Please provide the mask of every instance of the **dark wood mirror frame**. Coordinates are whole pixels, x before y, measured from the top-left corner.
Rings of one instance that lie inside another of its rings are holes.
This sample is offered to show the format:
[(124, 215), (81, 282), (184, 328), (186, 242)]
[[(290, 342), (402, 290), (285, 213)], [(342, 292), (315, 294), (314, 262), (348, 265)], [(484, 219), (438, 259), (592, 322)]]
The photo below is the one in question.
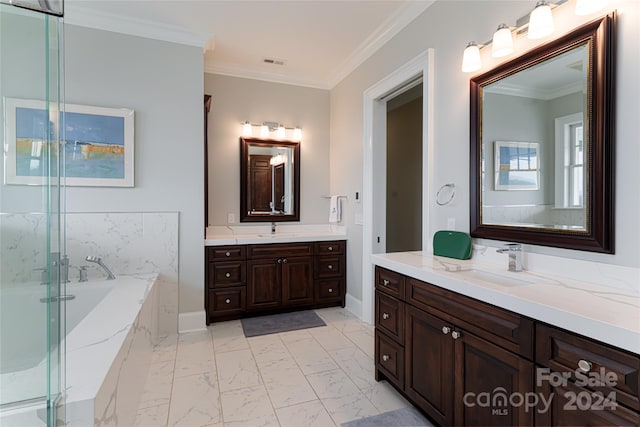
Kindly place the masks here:
[[(614, 169), (615, 165), (614, 150), (615, 124), (615, 71), (614, 67), (616, 14), (612, 13), (575, 29), (565, 36), (532, 50), (514, 59), (470, 80), (470, 234), (475, 237), (605, 253), (614, 253)], [(588, 166), (587, 189), (587, 232), (513, 226), (482, 224), (481, 178), (482, 144), (482, 111), (483, 87), (487, 85), (549, 59), (583, 43), (590, 40), (589, 56), (587, 112), (589, 155), (585, 162)]]
[[(246, 137), (240, 137), (240, 144), (241, 153), (240, 158), (241, 163), (240, 168), (241, 177), (240, 178), (241, 185), (240, 194), (240, 222), (275, 222), (296, 221), (300, 221), (300, 143), (295, 141), (263, 139)], [(293, 209), (293, 214), (249, 214), (248, 209), (248, 198), (249, 190), (248, 186), (249, 154), (249, 146), (254, 146), (271, 147), (276, 146), (293, 148)]]

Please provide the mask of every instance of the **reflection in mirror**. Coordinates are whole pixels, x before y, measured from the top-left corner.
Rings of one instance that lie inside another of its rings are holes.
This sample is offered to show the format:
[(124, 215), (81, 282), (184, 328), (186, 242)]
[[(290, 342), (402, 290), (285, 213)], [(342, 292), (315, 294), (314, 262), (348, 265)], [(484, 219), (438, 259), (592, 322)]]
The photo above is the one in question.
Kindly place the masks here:
[(299, 221), (299, 143), (287, 141), (264, 140), (253, 138), (241, 138), (241, 221)]
[(612, 13), (588, 23), (555, 40), (551, 41), (472, 79), (470, 83), (470, 200), (471, 236), (607, 253), (614, 253), (614, 139), (615, 133), (614, 110), (615, 105), (614, 52), (616, 14)]
[(586, 210), (584, 205), (585, 183), (585, 157), (583, 128), (587, 97), (587, 44), (585, 43), (552, 58), (483, 87), (482, 104), (482, 139), (483, 175), (487, 173), (494, 177), (492, 184), (483, 178), (482, 207), (482, 223), (555, 229), (568, 229), (586, 232)]

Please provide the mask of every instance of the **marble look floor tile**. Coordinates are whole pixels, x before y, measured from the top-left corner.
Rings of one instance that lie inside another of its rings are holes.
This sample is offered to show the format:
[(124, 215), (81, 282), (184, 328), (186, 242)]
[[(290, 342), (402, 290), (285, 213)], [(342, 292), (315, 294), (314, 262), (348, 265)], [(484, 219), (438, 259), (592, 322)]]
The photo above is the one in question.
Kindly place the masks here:
[(303, 329), (299, 330), (284, 332), (278, 334), (281, 339), (285, 345), (289, 345), (298, 341), (313, 338), (307, 329)]
[(327, 351), (351, 347), (355, 347), (354, 343), (334, 327), (327, 327), (325, 328), (315, 328), (310, 330), (310, 332), (313, 336), (320, 344)]
[(175, 363), (174, 378), (184, 377), (187, 376), (204, 373), (208, 373), (212, 379), (217, 380), (217, 374), (215, 362), (213, 356), (212, 349), (208, 358), (206, 357), (182, 357), (179, 355)]
[(216, 382), (210, 378), (208, 374), (202, 374), (183, 377), (174, 379), (172, 395), (169, 412), (168, 426), (181, 426), (190, 427), (218, 423), (222, 421), (221, 407), (218, 386)]
[(359, 394), (360, 392), (357, 387), (341, 369), (337, 369), (332, 371), (323, 372), (307, 376), (307, 379), (320, 399), (329, 398), (337, 398), (350, 395)]
[(223, 392), (221, 398), (225, 426), (231, 423), (243, 423), (248, 424), (254, 420), (268, 420), (269, 416), (275, 418), (275, 414), (264, 385)]
[(247, 340), (245, 337), (240, 320), (231, 321), (216, 323), (208, 328), (213, 340), (214, 351), (217, 353), (249, 349)]
[(170, 335), (165, 337), (160, 338), (159, 342), (155, 345), (152, 354), (151, 363), (161, 362), (166, 361), (174, 360), (176, 356), (178, 335)]
[(313, 401), (278, 409), (275, 409), (279, 420), (282, 427), (335, 427), (335, 424), (330, 416), (322, 404), (318, 399)]
[(244, 388), (258, 385), (262, 383), (259, 372), (252, 354), (250, 350), (235, 351), (219, 353), (216, 356), (216, 363), (219, 383), (221, 392)]
[(310, 338), (299, 340), (286, 344), (289, 351), (304, 374), (307, 375), (330, 370), (337, 369), (338, 367), (329, 355), (316, 340), (311, 337)]
[(327, 323), (339, 322), (349, 320), (358, 320), (358, 318), (347, 310), (342, 308), (333, 307), (331, 308), (319, 309), (315, 310), (316, 314), (319, 316)]
[(363, 393), (368, 399), (378, 410), (381, 413), (395, 410), (410, 406), (412, 405), (398, 393), (387, 381), (381, 381), (362, 391)]
[(379, 412), (367, 398), (363, 394), (359, 393), (350, 396), (336, 397), (321, 399), (323, 404), (336, 424), (339, 425), (345, 422), (369, 416), (377, 415)]
[(140, 396), (140, 400), (138, 408), (140, 409), (162, 405), (168, 405), (170, 401), (172, 386), (173, 383), (174, 361), (151, 363), (149, 370), (142, 395)]
[(375, 351), (374, 353), (375, 340), (373, 331), (368, 328), (361, 330), (357, 331), (345, 332), (345, 335), (355, 344), (366, 354), (373, 359)]
[(139, 409), (137, 413), (135, 422), (133, 427), (150, 427), (167, 426), (167, 419), (169, 411), (169, 404), (165, 404), (163, 405), (148, 407), (143, 409)]
[(268, 416), (259, 417), (254, 419), (248, 420), (237, 421), (225, 422), (223, 427), (280, 427), (280, 425), (276, 416), (277, 415), (266, 415)]
[(291, 355), (278, 335), (270, 335), (266, 336), (254, 337), (248, 339), (249, 345), (256, 361), (257, 365), (262, 368), (284, 369), (288, 367), (297, 367)]
[(330, 356), (334, 359), (339, 366), (349, 377), (356, 385), (360, 389), (368, 388), (376, 384), (375, 377), (375, 367), (374, 360), (367, 355), (359, 348), (354, 346), (354, 347), (329, 351)]
[(260, 369), (263, 379), (273, 407), (278, 408), (314, 400), (318, 399), (316, 395), (303, 374), (297, 366), (294, 368), (288, 368), (283, 370), (265, 369)]

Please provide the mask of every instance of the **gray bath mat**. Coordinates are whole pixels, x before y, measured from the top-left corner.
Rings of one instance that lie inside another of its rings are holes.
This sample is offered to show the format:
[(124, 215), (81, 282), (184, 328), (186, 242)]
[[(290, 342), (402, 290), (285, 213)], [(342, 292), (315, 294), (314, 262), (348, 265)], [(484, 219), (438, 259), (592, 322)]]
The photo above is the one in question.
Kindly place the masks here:
[(326, 326), (323, 320), (313, 311), (302, 311), (242, 319), (241, 321), (245, 337), (250, 337), (290, 331), (315, 327)]
[(342, 423), (340, 427), (425, 427), (433, 427), (434, 425), (423, 415), (419, 411), (413, 407), (407, 407), (373, 416)]

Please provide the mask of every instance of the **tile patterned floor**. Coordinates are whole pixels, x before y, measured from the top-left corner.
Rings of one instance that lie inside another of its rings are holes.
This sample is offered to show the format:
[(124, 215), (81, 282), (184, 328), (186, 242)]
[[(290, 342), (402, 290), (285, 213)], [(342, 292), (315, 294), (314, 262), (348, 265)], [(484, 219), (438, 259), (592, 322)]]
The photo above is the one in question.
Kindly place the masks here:
[(204, 331), (167, 337), (156, 346), (136, 420), (136, 427), (180, 426), (193, 427), (260, 427), (264, 426), (301, 427), (332, 427), (351, 420), (409, 406), (408, 402), (403, 398), (386, 382), (377, 383), (374, 379), (374, 331), (372, 326), (362, 322), (343, 308), (315, 310), (328, 326), (263, 336), (245, 338), (239, 321), (216, 323)]

